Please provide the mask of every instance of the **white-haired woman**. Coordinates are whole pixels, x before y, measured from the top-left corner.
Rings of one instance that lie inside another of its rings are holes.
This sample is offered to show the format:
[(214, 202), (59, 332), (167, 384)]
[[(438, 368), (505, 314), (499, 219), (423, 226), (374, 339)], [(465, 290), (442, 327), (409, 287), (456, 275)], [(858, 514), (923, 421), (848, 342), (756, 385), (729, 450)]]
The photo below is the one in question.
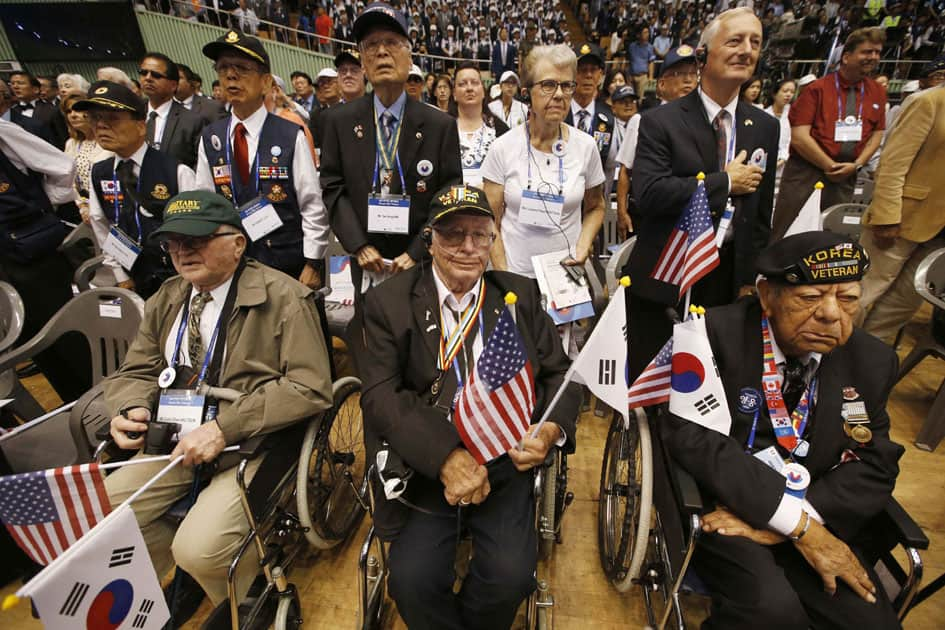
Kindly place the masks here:
[(582, 265), (592, 251), (594, 239), (602, 224), (604, 213), (603, 185), (605, 177), (594, 138), (564, 123), (575, 86), (576, 56), (566, 45), (536, 46), (525, 59), (523, 77), (531, 101), (528, 122), (513, 128), (494, 142), (481, 168), (484, 190), (495, 213), (499, 234), (492, 251), (492, 263), (495, 268), (535, 277), (531, 256), (567, 250), (568, 264)]
[(89, 82), (82, 76), (78, 74), (74, 74), (62, 73), (57, 76), (56, 81), (60, 100), (64, 99), (67, 94), (71, 92), (76, 92), (87, 93), (90, 86)]

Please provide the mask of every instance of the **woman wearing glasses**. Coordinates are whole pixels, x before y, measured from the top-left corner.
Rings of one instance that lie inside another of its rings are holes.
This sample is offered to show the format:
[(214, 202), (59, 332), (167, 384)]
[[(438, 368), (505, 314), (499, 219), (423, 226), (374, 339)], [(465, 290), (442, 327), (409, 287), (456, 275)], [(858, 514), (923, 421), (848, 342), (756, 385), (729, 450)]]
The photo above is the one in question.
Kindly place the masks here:
[(605, 178), (596, 144), (590, 135), (578, 132), (565, 123), (574, 89), (577, 62), (574, 52), (565, 45), (535, 46), (525, 60), (523, 78), (531, 103), (529, 118), (526, 124), (515, 127), (494, 142), (481, 168), (483, 187), (496, 217), (500, 235), (493, 246), (491, 258), (495, 268), (535, 277), (531, 256), (558, 251), (567, 252), (568, 265), (582, 265), (592, 251), (594, 238), (601, 226), (604, 213), (602, 188)]
[(463, 171), (463, 180), (466, 185), (478, 187), (482, 187), (481, 165), (490, 148), (497, 137), (508, 131), (508, 127), (490, 111), (484, 107), (484, 90), (477, 62), (465, 61), (459, 64), (455, 74), (455, 84), (453, 95), (456, 111)]

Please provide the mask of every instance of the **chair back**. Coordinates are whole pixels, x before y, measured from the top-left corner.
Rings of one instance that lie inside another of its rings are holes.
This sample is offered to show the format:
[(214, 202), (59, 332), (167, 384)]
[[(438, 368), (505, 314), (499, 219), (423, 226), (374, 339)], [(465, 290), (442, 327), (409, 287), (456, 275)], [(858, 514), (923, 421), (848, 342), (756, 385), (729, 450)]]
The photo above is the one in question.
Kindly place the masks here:
[(25, 311), (23, 301), (13, 286), (6, 282), (0, 281), (0, 352), (4, 352), (14, 344), (22, 332), (24, 324)]
[(618, 275), (627, 263), (636, 241), (636, 235), (626, 240), (613, 254), (606, 265), (605, 274), (606, 285), (610, 296), (616, 292), (619, 276)]
[(919, 263), (914, 279), (914, 286), (919, 295), (934, 307), (940, 309), (945, 309), (945, 248), (941, 248), (930, 253)]
[(868, 206), (871, 201), (875, 185), (874, 180), (866, 178), (856, 180), (851, 201), (854, 203), (860, 203)]
[(843, 203), (831, 206), (822, 212), (823, 229), (850, 237), (858, 242), (862, 229), (862, 218), (867, 206), (862, 203)]

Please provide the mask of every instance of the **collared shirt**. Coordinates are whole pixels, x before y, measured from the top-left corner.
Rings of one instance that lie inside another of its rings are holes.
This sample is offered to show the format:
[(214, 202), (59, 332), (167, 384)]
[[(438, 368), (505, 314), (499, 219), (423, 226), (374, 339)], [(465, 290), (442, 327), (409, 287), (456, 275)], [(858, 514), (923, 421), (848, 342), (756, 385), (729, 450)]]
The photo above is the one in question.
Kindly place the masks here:
[(168, 116), (174, 99), (171, 99), (154, 109), (149, 102), (148, 107), (148, 112), (146, 120), (150, 118), (152, 112), (157, 112), (157, 116), (155, 120), (154, 143), (155, 148), (160, 148), (163, 138), (164, 130), (166, 126)]
[(389, 108), (383, 105), (375, 92), (373, 99), (374, 107), (378, 121), (385, 111), (390, 111), (398, 123), (403, 122), (403, 117), (407, 95), (405, 91), (403, 91)]
[[(441, 279), (439, 270), (433, 265), (433, 276), (437, 292), (439, 305), (444, 329), (442, 333), (445, 338), (449, 337), (459, 322), (454, 312), (461, 314), (470, 304), (474, 303), (479, 293), (482, 280), (481, 276), (474, 286), (458, 300)], [(473, 361), (477, 360), (483, 349), (483, 343), (482, 336), (479, 332), (479, 326), (477, 322), (470, 332), (470, 336), (475, 335), (472, 348)]]
[(299, 96), (296, 97), (295, 102), (302, 107), (308, 112), (311, 112), (313, 106), (315, 101), (315, 97), (314, 92), (306, 98)]
[(630, 71), (632, 75), (648, 74), (649, 70), (649, 64), (656, 60), (656, 54), (653, 45), (649, 43), (641, 43), (634, 41), (628, 47), (628, 53), (630, 65)]
[(196, 96), (192, 95), (186, 99), (176, 101), (179, 103), (186, 109), (191, 110), (193, 106), (195, 97)]
[[(323, 204), (319, 177), (306, 136), (300, 127), (296, 137), (292, 167), (294, 185), (302, 220), (303, 244), (303, 257), (309, 260), (317, 260), (323, 258), (327, 249), (329, 228), (328, 217)], [(262, 106), (244, 120), (239, 120), (235, 113), (231, 113), (228, 130), (229, 141), (232, 146), (236, 123), (242, 122), (246, 130), (246, 137), (248, 152), (251, 160), (255, 160), (262, 128), (269, 112)], [(198, 157), (196, 173), (196, 188), (202, 190), (216, 191), (210, 166), (207, 159), (202, 139), (198, 144)]]
[(21, 101), (17, 103), (20, 108), (20, 113), (24, 116), (29, 117), (33, 117), (35, 110), (35, 105), (39, 99), (34, 99), (30, 101)]
[[(209, 292), (213, 300), (206, 303), (202, 312), (199, 325), (201, 341), (205, 353), (209, 349), (209, 345), (233, 280), (233, 275), (222, 284)], [(184, 304), (178, 311), (173, 325), (164, 345), (164, 355), (168, 365), (173, 365), (173, 355), (177, 332), (181, 324)], [(191, 366), (189, 356), (189, 330), (185, 327), (178, 360), (178, 365), (186, 365), (199, 370), (201, 366)], [(225, 342), (225, 324), (221, 323), (222, 327), (218, 337), (217, 343)], [(193, 286), (187, 299), (191, 302), (198, 292)]]
[(25, 174), (30, 170), (43, 174), (43, 187), (51, 203), (55, 205), (64, 204), (74, 199), (74, 188), (75, 164), (73, 159), (47, 142), (39, 138), (13, 122), (2, 120), (0, 124), (0, 149), (16, 168)]
[(593, 129), (594, 117), (596, 110), (596, 102), (592, 100), (590, 104), (586, 108), (579, 105), (576, 100), (572, 99), (571, 104), (571, 109), (574, 127), (575, 127), (587, 133), (590, 133), (578, 125), (582, 123), (579, 113), (583, 111), (587, 112), (587, 116), (583, 122), (587, 127), (587, 129)]
[[(728, 114), (723, 126), (725, 135), (725, 142), (727, 154), (732, 142), (732, 133), (738, 100), (738, 95), (729, 103), (724, 108), (718, 104), (702, 90), (700, 85), (698, 89), (700, 98), (708, 118), (710, 126), (712, 126), (714, 119), (723, 108)], [(734, 237), (734, 230), (729, 230), (727, 237), (727, 241)], [(727, 179), (729, 192), (731, 189), (731, 176), (729, 175)], [(736, 151), (731, 151), (733, 159)]]
[[(809, 352), (798, 358), (806, 367), (805, 377), (805, 383), (809, 384), (813, 375), (815, 374), (822, 360), (822, 354), (817, 352)], [(771, 339), (772, 349), (775, 361), (782, 379), (784, 378), (784, 372), (787, 359), (779, 347), (774, 334), (772, 332)]]

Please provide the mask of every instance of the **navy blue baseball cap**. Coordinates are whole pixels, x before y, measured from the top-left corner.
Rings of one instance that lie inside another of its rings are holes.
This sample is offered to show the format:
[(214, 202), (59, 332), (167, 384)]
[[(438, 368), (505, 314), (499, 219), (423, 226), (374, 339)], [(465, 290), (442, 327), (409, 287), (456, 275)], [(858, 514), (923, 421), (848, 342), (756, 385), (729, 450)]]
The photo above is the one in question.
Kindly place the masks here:
[(385, 2), (370, 2), (356, 19), (353, 26), (353, 31), (356, 41), (360, 42), (370, 30), (376, 27), (381, 27), (401, 34), (409, 39), (407, 24), (404, 14)]
[(637, 99), (638, 97), (632, 85), (626, 84), (615, 89), (611, 97), (611, 102), (617, 102), (626, 99)]
[(688, 45), (684, 44), (672, 49), (668, 52), (660, 69), (660, 77), (664, 74), (672, 67), (683, 62), (696, 62), (696, 56), (695, 49)]

